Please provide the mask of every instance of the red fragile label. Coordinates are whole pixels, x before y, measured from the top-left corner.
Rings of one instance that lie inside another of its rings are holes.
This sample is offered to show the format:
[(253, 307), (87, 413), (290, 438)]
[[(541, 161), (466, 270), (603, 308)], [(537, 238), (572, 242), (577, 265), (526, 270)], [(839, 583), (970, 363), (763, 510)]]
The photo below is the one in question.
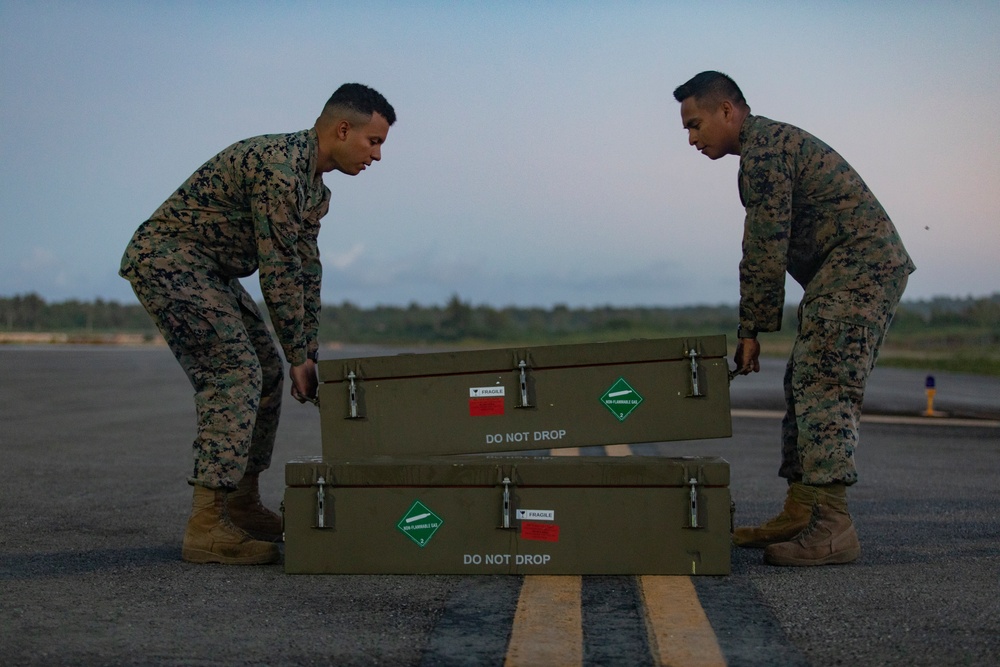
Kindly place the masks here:
[(485, 398), (475, 398), (469, 399), (469, 415), (473, 417), (481, 416), (504, 415), (504, 397), (487, 397)]
[(521, 522), (521, 535), (522, 539), (529, 540), (555, 542), (559, 542), (559, 526), (555, 525), (530, 522)]

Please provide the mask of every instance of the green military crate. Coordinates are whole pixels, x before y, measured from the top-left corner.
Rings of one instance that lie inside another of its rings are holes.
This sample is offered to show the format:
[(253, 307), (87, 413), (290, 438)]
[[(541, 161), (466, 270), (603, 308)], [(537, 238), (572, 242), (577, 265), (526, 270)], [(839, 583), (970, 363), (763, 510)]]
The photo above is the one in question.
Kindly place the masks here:
[(315, 458), (292, 461), (286, 466), (285, 521), (285, 570), (290, 573), (424, 574), (636, 574), (718, 575), (729, 574), (731, 520), (728, 464), (720, 458), (467, 456), (408, 459), (383, 458), (355, 461)]
[(508, 452), (582, 446), (727, 437), (731, 435), (728, 372), (725, 335), (404, 355), (323, 361), (319, 363), (322, 452), (327, 459), (391, 456)]
[(403, 355), (320, 362), (322, 457), (291, 462), (286, 466), (285, 523), (285, 569), (291, 573), (606, 574), (728, 574), (731, 525), (728, 463), (718, 458), (496, 456), (489, 453), (731, 436), (728, 370), (724, 335), (605, 343)]

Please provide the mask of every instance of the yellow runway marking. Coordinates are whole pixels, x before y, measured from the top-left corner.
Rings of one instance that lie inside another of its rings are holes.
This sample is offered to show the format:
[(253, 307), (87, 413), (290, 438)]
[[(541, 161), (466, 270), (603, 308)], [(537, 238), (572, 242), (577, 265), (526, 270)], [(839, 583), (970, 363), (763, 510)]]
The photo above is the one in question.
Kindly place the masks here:
[(651, 651), (658, 665), (677, 667), (725, 667), (726, 662), (711, 626), (701, 606), (690, 577), (654, 576), (640, 576), (639, 581)]
[[(629, 444), (616, 444), (614, 445), (608, 445), (604, 446), (606, 456), (631, 456), (633, 453)], [(549, 456), (561, 456), (565, 457), (574, 456), (581, 456), (581, 452), (579, 447), (566, 447), (568, 448), (550, 449)]]
[(582, 581), (581, 576), (555, 576), (534, 575), (525, 576), (518, 602), (505, 661), (505, 667), (562, 666), (582, 666), (583, 646), (581, 597)]

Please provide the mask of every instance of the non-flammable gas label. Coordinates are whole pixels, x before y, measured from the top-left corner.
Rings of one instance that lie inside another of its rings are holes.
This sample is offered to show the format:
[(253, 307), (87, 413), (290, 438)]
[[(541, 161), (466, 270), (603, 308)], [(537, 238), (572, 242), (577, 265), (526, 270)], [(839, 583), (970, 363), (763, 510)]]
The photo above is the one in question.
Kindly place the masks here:
[(600, 399), (603, 404), (611, 411), (620, 422), (624, 421), (629, 415), (644, 400), (621, 376), (604, 394)]
[(444, 521), (417, 499), (397, 524), (397, 528), (422, 548), (427, 544), (433, 535), (443, 523)]

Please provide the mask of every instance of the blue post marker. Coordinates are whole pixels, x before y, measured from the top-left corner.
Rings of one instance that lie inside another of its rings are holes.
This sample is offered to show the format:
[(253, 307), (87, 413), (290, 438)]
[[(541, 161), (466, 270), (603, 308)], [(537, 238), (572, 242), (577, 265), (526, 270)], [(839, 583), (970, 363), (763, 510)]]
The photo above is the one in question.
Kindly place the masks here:
[(927, 405), (926, 409), (923, 413), (924, 416), (932, 417), (937, 415), (936, 414), (933, 409), (933, 403), (936, 392), (935, 379), (933, 375), (927, 375), (925, 383), (925, 387), (927, 398)]

